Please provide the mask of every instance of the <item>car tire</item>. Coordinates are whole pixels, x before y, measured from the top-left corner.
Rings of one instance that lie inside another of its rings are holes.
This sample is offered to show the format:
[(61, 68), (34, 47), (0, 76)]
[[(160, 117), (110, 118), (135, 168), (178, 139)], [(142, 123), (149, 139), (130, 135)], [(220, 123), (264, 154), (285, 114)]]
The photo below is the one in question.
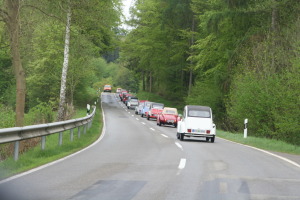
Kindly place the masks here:
[(149, 114), (147, 117), (147, 120), (150, 120)]
[(184, 135), (185, 134), (181, 133), (179, 135), (180, 138), (179, 138), (182, 142), (184, 139)]
[(208, 137), (206, 137), (206, 142), (209, 142), (210, 138)]
[(162, 124), (160, 120), (159, 122), (159, 126), (162, 126)]
[(142, 113), (141, 115), (142, 119), (144, 115)]
[(179, 133), (177, 131), (177, 139), (180, 139)]
[(175, 123), (174, 126), (174, 128), (177, 128), (177, 123)]
[(211, 139), (211, 143), (214, 143), (215, 139), (215, 137), (214, 135)]

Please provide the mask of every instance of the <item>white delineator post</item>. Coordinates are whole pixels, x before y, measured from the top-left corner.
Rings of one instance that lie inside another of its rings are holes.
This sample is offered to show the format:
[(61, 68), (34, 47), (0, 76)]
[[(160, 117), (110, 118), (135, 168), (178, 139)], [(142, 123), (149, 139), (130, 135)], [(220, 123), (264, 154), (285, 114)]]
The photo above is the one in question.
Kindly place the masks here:
[(87, 115), (91, 114), (90, 113), (90, 106), (91, 105), (87, 104)]
[(247, 138), (247, 131), (248, 119), (245, 119), (244, 122), (244, 138)]

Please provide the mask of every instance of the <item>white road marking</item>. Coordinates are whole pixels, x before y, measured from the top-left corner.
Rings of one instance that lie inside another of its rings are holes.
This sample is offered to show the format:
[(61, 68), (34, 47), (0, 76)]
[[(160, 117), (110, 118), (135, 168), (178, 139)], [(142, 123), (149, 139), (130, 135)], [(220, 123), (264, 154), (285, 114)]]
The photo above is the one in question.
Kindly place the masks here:
[(179, 169), (184, 169), (186, 164), (186, 159), (184, 158), (183, 157), (180, 161), (178, 168)]
[(297, 163), (284, 157), (274, 154), (265, 150), (264, 150), (254, 147), (247, 145), (242, 144), (235, 142), (222, 138), (218, 137), (218, 138), (228, 141), (232, 143), (238, 144), (243, 146), (257, 150), (267, 154), (273, 156), (289, 163), (299, 168), (300, 168), (300, 165)]
[(219, 185), (219, 191), (221, 194), (225, 194), (228, 193), (228, 184), (225, 182), (220, 182)]
[(144, 125), (147, 125), (143, 122), (140, 122)]
[(139, 121), (139, 119), (137, 118), (135, 119)]
[(155, 129), (151, 128), (149, 128), (153, 131), (155, 131)]
[(160, 135), (164, 136), (162, 137), (169, 138), (167, 135), (163, 134)]
[(174, 143), (183, 151), (183, 148), (181, 144), (177, 142)]

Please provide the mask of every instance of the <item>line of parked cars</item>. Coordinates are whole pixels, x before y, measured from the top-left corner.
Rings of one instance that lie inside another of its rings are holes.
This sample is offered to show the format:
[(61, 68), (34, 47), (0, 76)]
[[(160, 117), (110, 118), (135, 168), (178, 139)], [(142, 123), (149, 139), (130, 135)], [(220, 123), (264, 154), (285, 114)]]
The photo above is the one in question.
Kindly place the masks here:
[(178, 114), (177, 108), (166, 107), (163, 103), (151, 102), (147, 100), (140, 100), (135, 96), (124, 89), (119, 88), (115, 91), (119, 96), (121, 101), (126, 105), (128, 109), (132, 109), (135, 110), (135, 114), (147, 119), (148, 120), (155, 120), (158, 126), (172, 126), (177, 128), (177, 138), (180, 140), (184, 140), (185, 137), (201, 137), (205, 138), (207, 142), (214, 142), (216, 133), (216, 126), (213, 122), (212, 111), (210, 107), (204, 106), (192, 105), (188, 105), (184, 107), (183, 114)]

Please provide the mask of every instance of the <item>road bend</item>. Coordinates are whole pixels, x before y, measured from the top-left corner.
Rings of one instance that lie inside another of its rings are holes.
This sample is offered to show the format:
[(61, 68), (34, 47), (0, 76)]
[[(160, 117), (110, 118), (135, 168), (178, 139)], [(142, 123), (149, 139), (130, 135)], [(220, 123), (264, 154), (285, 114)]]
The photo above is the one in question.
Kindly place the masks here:
[(134, 114), (134, 110), (128, 110), (115, 94), (105, 93), (102, 96), (102, 105), (105, 116), (106, 129), (101, 139), (93, 146), (73, 156), (56, 163), (31, 172), (0, 184), (0, 200), (54, 200), (64, 199), (73, 200), (132, 200), (140, 200), (165, 199), (176, 200), (189, 199), (193, 200), (202, 199), (292, 199), (300, 199), (300, 167), (257, 150), (216, 138), (215, 143), (206, 142), (202, 139), (187, 139), (179, 142), (176, 137), (176, 129), (170, 126), (162, 127), (157, 126), (155, 121), (151, 121)]

